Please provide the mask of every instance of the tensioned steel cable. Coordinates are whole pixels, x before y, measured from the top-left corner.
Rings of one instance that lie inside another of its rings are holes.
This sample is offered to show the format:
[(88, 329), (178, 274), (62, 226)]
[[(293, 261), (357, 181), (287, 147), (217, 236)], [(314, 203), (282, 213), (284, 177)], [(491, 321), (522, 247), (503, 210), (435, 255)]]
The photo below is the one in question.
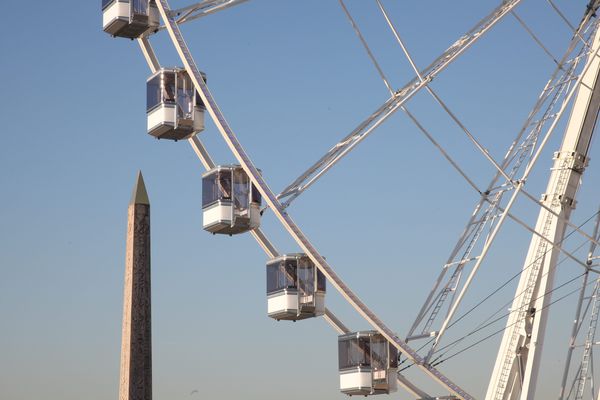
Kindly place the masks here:
[[(502, 320), (507, 317), (513, 312), (522, 311), (526, 306), (522, 306), (515, 310), (512, 310), (490, 321), (480, 326), (476, 329), (470, 332), (466, 335), (450, 343), (445, 346), (438, 349), (437, 352), (441, 352), (443, 350), (448, 350), (441, 354), (433, 361), (441, 359), (448, 351), (463, 340), (472, 335), (492, 325), (497, 322)], [(571, 283), (575, 281), (585, 275), (589, 271), (586, 271), (566, 281), (552, 289), (531, 300), (537, 300), (545, 296), (549, 295)], [(515, 324), (512, 324), (503, 328), (505, 329)]]
[(519, 23), (539, 47), (543, 50), (545, 54), (547, 54), (558, 67), (562, 69), (562, 66), (557, 59), (542, 42), (533, 31), (517, 13), (512, 9), (511, 13)]
[(585, 47), (589, 47), (589, 46), (582, 36), (580, 35), (575, 26), (573, 26), (556, 4), (551, 0), (547, 0), (548, 3), (551, 7), (558, 15), (562, 21), (564, 21), (566, 24), (571, 30), (582, 42)]
[[(476, 309), (477, 308), (496, 293), (500, 291), (501, 289), (507, 285), (513, 280), (523, 273), (523, 272), (532, 265), (525, 268), (518, 273), (497, 289), (485, 298), (478, 304), (461, 316), (455, 321), (448, 326), (450, 327), (454, 325)], [(422, 346), (416, 351), (418, 351), (427, 346), (433, 339), (431, 339)], [(563, 241), (572, 235), (576, 230), (573, 231), (564, 237)], [(589, 221), (585, 221), (579, 228)], [(407, 360), (403, 360), (404, 363)], [(558, 243), (559, 245), (562, 241)]]
[[(408, 109), (406, 106), (400, 106), (401, 109), (411, 120), (423, 134), (441, 153), (451, 165), (466, 181), (474, 189), (482, 196), (483, 193), (474, 182), (458, 164), (420, 122)], [(394, 92), (386, 76), (363, 35), (358, 25), (347, 8), (343, 0), (338, 0), (344, 12), (352, 27), (362, 44), (369, 57), (385, 85), (393, 96)], [(420, 72), (415, 67), (415, 70), (419, 78), (422, 79)], [(382, 10), (383, 9), (381, 3), (377, 2)], [(409, 60), (413, 66), (411, 58)]]
[[(533, 264), (543, 257), (550, 251), (552, 250), (552, 245), (550, 249), (546, 250), (541, 256), (534, 260), (527, 266), (517, 273), (510, 278), (499, 287), (492, 292), (477, 304), (457, 318), (449, 327), (450, 327), (456, 324), (461, 320), (480, 306), (486, 301), (497, 293), (508, 284), (519, 276), (528, 269), (532, 267)], [(577, 227), (581, 228), (591, 221), (595, 217), (600, 213), (600, 211), (597, 211)], [(573, 229), (558, 243), (561, 244), (566, 241), (569, 237), (573, 235), (577, 230)], [(578, 247), (575, 251), (579, 250), (583, 245), (589, 243), (589, 240), (585, 240), (580, 247)], [(511, 302), (522, 294), (522, 292), (516, 295), (515, 295)], [(564, 262), (568, 258), (564, 258), (557, 266)]]
[[(445, 358), (440, 360), (443, 354), (434, 359), (431, 364), (432, 366), (436, 366), (445, 361), (453, 357), (462, 353), (500, 333), (518, 323), (522, 321), (525, 318), (521, 318), (513, 323), (498, 330), (478, 341), (460, 350)], [(480, 331), (503, 319), (510, 314), (510, 312), (504, 315), (503, 315), (481, 327), (469, 333), (463, 337), (437, 350), (437, 351), (453, 346), (463, 340), (467, 337)], [(587, 271), (565, 282), (535, 299), (536, 300), (562, 288), (575, 281), (585, 275)], [(581, 287), (578, 288), (553, 301), (539, 310), (543, 310), (581, 290)], [(399, 373), (413, 366), (415, 364), (411, 364), (399, 370)], [(596, 282), (593, 281), (584, 286), (587, 287)]]
[(358, 26), (347, 8), (343, 0), (339, 0), (339, 3), (356, 34), (359, 38), (368, 55), (375, 67), (377, 71), (391, 95), (394, 96), (394, 91), (386, 76), (371, 50)]
[[(467, 347), (458, 351), (432, 365), (437, 365), (450, 359), (472, 348), (481, 343), (502, 332), (508, 328), (521, 321), (520, 319), (514, 323), (499, 330), (470, 345)], [(581, 289), (580, 287), (576, 289), (549, 303), (549, 304), (541, 308), (540, 310), (543, 310), (568, 297), (580, 291)], [(585, 287), (589, 286), (596, 283), (595, 281), (590, 281)], [(575, 278), (575, 279), (580, 277), (584, 275), (585, 273)]]
[[(454, 326), (460, 321), (470, 314), (492, 297), (499, 292), (511, 282), (517, 278), (528, 269), (532, 267), (538, 260), (546, 255), (553, 248), (551, 247), (540, 256), (522, 269), (485, 297), (475, 305), (460, 316), (448, 326), (448, 330)], [(442, 347), (436, 352), (438, 352), (458, 343), (479, 330), (479, 326), (473, 330), (456, 341)], [(523, 293), (517, 294), (508, 302), (503, 305), (488, 318), (481, 323), (484, 324), (492, 318)], [(578, 226), (578, 228), (582, 228), (584, 226), (600, 213), (598, 210)], [(577, 231), (573, 229), (558, 243), (561, 244)], [(435, 339), (433, 338), (425, 342), (421, 347), (417, 348), (417, 352), (421, 350), (431, 343)], [(574, 251), (578, 250), (589, 242), (589, 240), (585, 240), (582, 244), (577, 247)], [(556, 268), (568, 259), (567, 256), (557, 263)], [(400, 362), (401, 365), (409, 359), (405, 359)], [(548, 294), (559, 288), (558, 287), (548, 292)], [(401, 371), (413, 365), (412, 363), (410, 365), (399, 371)], [(507, 315), (503, 315), (500, 319), (504, 318)], [(550, 272), (547, 272), (543, 275), (546, 275)], [(527, 290), (528, 287), (523, 290)]]
[[(556, 85), (549, 88), (548, 85), (545, 89), (540, 98), (540, 101), (546, 101), (541, 99), (545, 99), (544, 95), (547, 94), (548, 90), (556, 87)], [(530, 118), (533, 114), (533, 113), (539, 110), (538, 105), (536, 105), (536, 107), (532, 113), (530, 113)], [(573, 50), (573, 44), (574, 46), (573, 42), (569, 48), (569, 49), (568, 53)], [(532, 166), (530, 161), (530, 163), (527, 167), (527, 170), (530, 170)], [(429, 299), (426, 301), (430, 302), (427, 304), (433, 304), (434, 300), (431, 301), (431, 303)], [(586, 29), (586, 32), (588, 28), (589, 30), (589, 25)], [(541, 105), (541, 104), (538, 100), (538, 104)], [(557, 122), (555, 120), (555, 122), (553, 125)], [(582, 21), (582, 25), (583, 27), (583, 23)], [(419, 314), (420, 316), (423, 314)], [(525, 128), (524, 126), (523, 131)], [(516, 143), (516, 139), (515, 142), (513, 143)], [(547, 83), (550, 84), (550, 83), (551, 82)], [(431, 307), (431, 306), (432, 305), (428, 306)], [(424, 313), (424, 311), (421, 312)], [(554, 79), (554, 74), (553, 77)], [(564, 103), (563, 106), (564, 108)], [(546, 140), (545, 138), (544, 141)], [(510, 156), (513, 157), (515, 156)], [(518, 186), (521, 187), (523, 186)]]
[[(522, 272), (527, 269), (524, 269), (520, 272), (514, 277), (510, 280), (509, 281), (509, 282), (513, 280), (522, 273)], [(419, 347), (418, 351), (429, 344), (433, 339), (425, 343), (420, 349)], [(492, 295), (488, 296), (488, 298), (485, 299), (481, 302), (484, 302), (496, 292), (502, 289), (500, 288), (496, 290)], [(462, 315), (460, 319), (462, 319), (467, 315)], [(454, 325), (454, 324), (459, 321), (454, 321), (452, 325)], [(474, 310), (469, 310), (469, 312), (467, 314), (473, 311)], [(508, 282), (504, 285), (503, 285), (504, 287), (507, 283), (508, 285)], [(572, 234), (574, 231), (570, 233)], [(569, 233), (569, 235), (567, 237), (571, 235)], [(557, 288), (553, 289), (556, 290)], [(447, 348), (448, 346), (444, 347)], [(477, 307), (478, 306), (474, 307), (477, 308)], [(505, 327), (504, 329), (506, 329)], [(408, 368), (407, 366), (406, 368)]]

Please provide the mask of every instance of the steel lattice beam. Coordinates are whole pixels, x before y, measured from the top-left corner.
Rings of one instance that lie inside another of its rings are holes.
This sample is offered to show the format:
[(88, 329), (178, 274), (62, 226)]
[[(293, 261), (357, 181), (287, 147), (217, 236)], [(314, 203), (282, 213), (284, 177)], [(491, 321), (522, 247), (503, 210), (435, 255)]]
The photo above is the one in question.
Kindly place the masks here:
[(297, 197), (352, 150), (382, 123), (393, 114), (418, 92), (426, 86), (465, 51), (476, 42), (491, 28), (519, 4), (522, 0), (503, 1), (497, 8), (459, 39), (427, 67), (421, 71), (419, 75), (406, 84), (403, 88), (395, 92), (393, 96), (389, 99), (351, 132), (335, 145), (323, 156), (280, 193), (276, 198), (281, 199), (289, 198), (283, 204), (285, 208)]

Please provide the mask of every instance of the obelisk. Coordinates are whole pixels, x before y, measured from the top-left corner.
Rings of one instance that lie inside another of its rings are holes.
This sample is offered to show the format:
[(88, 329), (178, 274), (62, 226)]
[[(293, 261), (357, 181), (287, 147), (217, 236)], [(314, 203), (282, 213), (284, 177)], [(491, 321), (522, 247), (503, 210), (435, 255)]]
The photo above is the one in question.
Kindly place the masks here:
[(119, 400), (152, 400), (152, 373), (151, 334), (151, 279), (150, 256), (150, 207), (149, 200), (141, 172), (139, 172), (128, 209), (128, 221), (126, 251), (124, 296), (120, 374)]

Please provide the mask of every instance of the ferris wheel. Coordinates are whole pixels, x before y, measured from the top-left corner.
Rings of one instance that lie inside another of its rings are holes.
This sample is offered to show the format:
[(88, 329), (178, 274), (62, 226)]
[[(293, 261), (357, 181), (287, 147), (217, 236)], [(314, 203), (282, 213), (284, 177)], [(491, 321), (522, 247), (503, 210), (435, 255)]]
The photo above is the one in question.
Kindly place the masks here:
[[(465, 341), (498, 320), (507, 321), (504, 328), (494, 333), (503, 336), (485, 398), (489, 400), (533, 399), (537, 385), (548, 312), (559, 299), (553, 299), (555, 270), (562, 256), (581, 266), (579, 297), (560, 393), (560, 399), (600, 398), (593, 381), (593, 349), (596, 343), (596, 327), (600, 309), (600, 284), (596, 250), (600, 242), (597, 212), (588, 221), (596, 221), (595, 233), (590, 234), (570, 219), (583, 173), (588, 165), (591, 143), (600, 106), (600, 32), (596, 12), (600, 6), (600, 0), (582, 3), (582, 18), (577, 26), (571, 23), (552, 0), (546, 3), (572, 31), (572, 38), (560, 58), (553, 57), (555, 69), (502, 159), (494, 158), (429, 83), (509, 15), (516, 18), (537, 45), (550, 55), (550, 51), (516, 12), (521, 0), (505, 0), (426, 67), (419, 69), (383, 1), (373, 1), (416, 77), (397, 90), (391, 85), (344, 0), (338, 2), (390, 95), (388, 99), (289, 185), (276, 195), (246, 152), (207, 86), (207, 76), (198, 68), (182, 34), (180, 25), (244, 3), (248, 0), (205, 0), (173, 11), (167, 0), (102, 0), (103, 28), (110, 35), (137, 40), (152, 73), (147, 82), (147, 133), (161, 140), (187, 140), (207, 171), (202, 176), (202, 201), (203, 229), (213, 234), (237, 235), (249, 232), (269, 257), (266, 267), (268, 316), (274, 319), (296, 321), (321, 316), (338, 332), (339, 382), (341, 392), (350, 395), (379, 395), (404, 390), (418, 399), (472, 399), (476, 398), (437, 366), (474, 346)], [(406, 335), (401, 338), (357, 296), (316, 248), (287, 211), (290, 205), (398, 110), (403, 111), (455, 170), (480, 196), (466, 224)], [(473, 307), (464, 308), (463, 300), (508, 219), (531, 233), (531, 243), (521, 271), (511, 279), (519, 282), (508, 312), (499, 311), (455, 340), (447, 340), (447, 332), (495, 294), (491, 294)], [(479, 186), (406, 106), (418, 92), (428, 93), (495, 170), (486, 186)], [(550, 139), (567, 119), (561, 148), (556, 152), (547, 188), (541, 200), (527, 190), (527, 181)], [(332, 286), (373, 328), (368, 331), (352, 331), (326, 305), (327, 285)], [(205, 128), (205, 114), (210, 117), (238, 164), (216, 164), (198, 136)], [(273, 214), (301, 249), (302, 253), (281, 253), (261, 228), (261, 216), (266, 212)], [(165, 30), (182, 62), (181, 67), (165, 68), (159, 62), (150, 42), (151, 36)], [(517, 198), (524, 198), (540, 209), (536, 226), (530, 226), (512, 211)], [(564, 244), (570, 234), (581, 235), (589, 246), (587, 259), (582, 259)], [(439, 385), (440, 394), (426, 391), (404, 372), (410, 368)]]

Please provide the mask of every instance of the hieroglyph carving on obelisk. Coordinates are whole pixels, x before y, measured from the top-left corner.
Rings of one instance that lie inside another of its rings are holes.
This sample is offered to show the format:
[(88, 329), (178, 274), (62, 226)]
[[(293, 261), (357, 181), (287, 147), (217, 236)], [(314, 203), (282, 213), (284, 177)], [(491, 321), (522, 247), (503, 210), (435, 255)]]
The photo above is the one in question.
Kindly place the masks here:
[(150, 206), (148, 197), (141, 172), (139, 172), (128, 209), (128, 221), (126, 251), (125, 277), (120, 377), (119, 400), (152, 400), (152, 365), (151, 342), (151, 279), (150, 256)]

